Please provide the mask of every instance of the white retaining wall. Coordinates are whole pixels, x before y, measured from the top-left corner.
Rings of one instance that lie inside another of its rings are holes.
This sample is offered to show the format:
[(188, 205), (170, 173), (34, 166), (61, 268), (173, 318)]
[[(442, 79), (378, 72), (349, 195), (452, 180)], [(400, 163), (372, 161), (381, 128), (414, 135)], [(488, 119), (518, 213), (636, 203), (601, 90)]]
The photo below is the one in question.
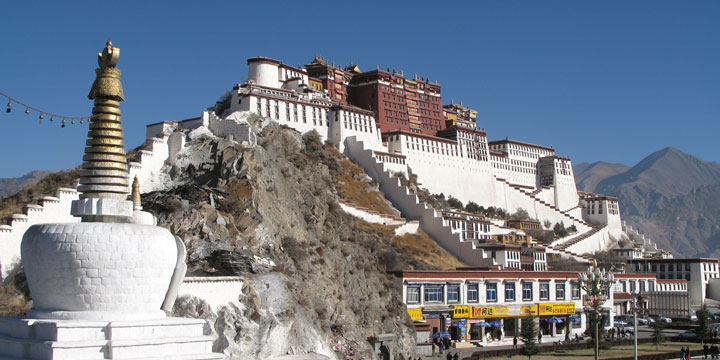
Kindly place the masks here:
[(362, 143), (354, 137), (350, 137), (345, 140), (346, 151), (354, 161), (364, 169), (366, 173), (379, 182), (381, 189), (385, 194), (402, 213), (407, 220), (419, 220), (420, 228), (427, 233), (442, 247), (465, 264), (472, 266), (490, 265), (494, 262), (482, 249), (476, 248), (472, 241), (461, 241), (460, 234), (453, 234), (451, 228), (443, 225), (441, 214), (432, 209), (428, 208), (418, 200), (416, 195), (410, 193), (406, 187), (400, 184), (399, 179), (392, 177), (391, 173), (385, 169), (383, 164), (376, 161), (373, 155), (373, 150), (364, 148)]
[(241, 277), (233, 276), (222, 276), (218, 277), (186, 277), (183, 282), (178, 292), (178, 296), (191, 295), (204, 300), (214, 308), (233, 302), (237, 303), (241, 294), (244, 281)]
[(40, 205), (27, 205), (24, 209), (25, 214), (16, 214), (9, 225), (0, 225), (0, 279), (5, 279), (20, 259), (20, 245), (24, 234), (31, 225), (43, 223), (77, 223), (81, 219), (70, 215), (71, 202), (78, 199), (78, 191), (68, 188), (61, 188), (57, 190), (55, 197), (44, 197), (39, 201)]

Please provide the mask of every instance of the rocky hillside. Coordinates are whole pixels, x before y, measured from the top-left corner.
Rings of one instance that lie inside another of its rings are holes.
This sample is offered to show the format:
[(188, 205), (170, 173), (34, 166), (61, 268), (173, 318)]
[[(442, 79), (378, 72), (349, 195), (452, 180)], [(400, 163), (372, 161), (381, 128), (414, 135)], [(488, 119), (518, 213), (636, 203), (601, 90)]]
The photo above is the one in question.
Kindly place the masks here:
[(17, 178), (0, 178), (0, 198), (4, 198), (12, 195), (20, 191), (24, 187), (36, 184), (51, 172), (47, 171), (40, 170), (36, 170)]
[(575, 176), (576, 185), (579, 190), (590, 192), (594, 192), (599, 182), (607, 178), (621, 173), (626, 171), (630, 168), (623, 164), (611, 163), (599, 161), (600, 162), (588, 163), (583, 163), (573, 166), (573, 172)]
[[(596, 171), (597, 166), (579, 167), (575, 169), (575, 177), (579, 190), (596, 192), (619, 197), (622, 218), (650, 237), (661, 247), (683, 256), (717, 256), (719, 246), (716, 241), (720, 236), (720, 212), (717, 206), (720, 192), (720, 164), (701, 160), (672, 147), (668, 147), (651, 154), (627, 170), (614, 174), (603, 164), (604, 171)], [(613, 167), (616, 171), (620, 167)]]
[(396, 358), (404, 359), (414, 351), (414, 329), (403, 304), (398, 279), (386, 271), (398, 269), (453, 267), (462, 265), (422, 234), (395, 237), (391, 227), (368, 224), (345, 213), (338, 207), (338, 198), (355, 201), (364, 196), (365, 204), (394, 211), (365, 174), (330, 146), (322, 144), (318, 135), (312, 132), (302, 137), (295, 131), (270, 123), (259, 133), (257, 146), (242, 145), (231, 140), (197, 136), (181, 154), (175, 166), (166, 168), (170, 190), (145, 195), (143, 206), (158, 216), (160, 224), (183, 238), (189, 249), (189, 272), (193, 275), (241, 275), (248, 281), (239, 303), (214, 311), (196, 298), (180, 298), (176, 304), (176, 314), (204, 318), (209, 321), (211, 330), (220, 337), (215, 349), (243, 359), (266, 359), (285, 354), (320, 353), (342, 359), (372, 359), (367, 337), (383, 333), (393, 333), (399, 336)]

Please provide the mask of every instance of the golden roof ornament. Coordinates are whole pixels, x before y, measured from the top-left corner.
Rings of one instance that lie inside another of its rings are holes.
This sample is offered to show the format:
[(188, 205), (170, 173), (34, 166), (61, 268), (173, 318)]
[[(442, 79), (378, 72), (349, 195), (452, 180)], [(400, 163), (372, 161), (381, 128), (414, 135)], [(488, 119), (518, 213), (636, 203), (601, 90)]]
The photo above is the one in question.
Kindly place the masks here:
[(135, 176), (132, 185), (132, 197), (133, 205), (135, 209), (140, 210), (142, 209), (141, 202), (140, 188), (138, 178), (139, 177)]
[(93, 84), (88, 97), (94, 101), (84, 156), (80, 181), (78, 189), (82, 193), (80, 198), (113, 198), (121, 200), (126, 200), (128, 193), (128, 167), (124, 145), (121, 118), (120, 103), (124, 98), (120, 77), (122, 72), (116, 68), (121, 50), (112, 46), (112, 42), (108, 41), (105, 48), (98, 56), (98, 63), (99, 67), (96, 71), (96, 79)]

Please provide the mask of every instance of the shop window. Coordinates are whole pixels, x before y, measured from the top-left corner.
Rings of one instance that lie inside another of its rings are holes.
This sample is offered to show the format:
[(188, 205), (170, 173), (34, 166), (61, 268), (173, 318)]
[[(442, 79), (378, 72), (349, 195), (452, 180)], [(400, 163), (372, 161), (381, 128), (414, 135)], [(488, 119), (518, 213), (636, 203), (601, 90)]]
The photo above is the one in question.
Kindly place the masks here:
[(496, 302), (497, 300), (497, 283), (488, 283), (486, 286), (486, 292), (487, 298), (485, 299), (489, 302)]
[(530, 282), (523, 282), (522, 285), (522, 291), (523, 301), (532, 301), (533, 299), (533, 292), (532, 285), (534, 285)]
[(426, 286), (424, 290), (424, 302), (428, 303), (437, 302), (444, 302), (443, 290), (443, 286)]
[(513, 282), (509, 282), (505, 284), (505, 301), (515, 301), (515, 283)]
[(478, 302), (478, 284), (471, 284), (467, 285), (467, 301), (470, 302)]
[(576, 300), (580, 299), (581, 295), (580, 286), (579, 282), (571, 282), (571, 296), (573, 300)]
[(556, 284), (556, 300), (564, 300), (565, 298), (565, 283), (559, 283), (561, 284)]
[(420, 288), (416, 286), (408, 286), (407, 289), (407, 303), (409, 304), (418, 303), (420, 299)]
[(456, 285), (455, 284), (451, 285), (448, 285), (448, 292), (447, 296), (448, 302), (450, 302), (455, 303), (460, 302), (460, 285)]
[(549, 300), (549, 283), (543, 282), (545, 283), (540, 283), (539, 289), (540, 291), (540, 300)]

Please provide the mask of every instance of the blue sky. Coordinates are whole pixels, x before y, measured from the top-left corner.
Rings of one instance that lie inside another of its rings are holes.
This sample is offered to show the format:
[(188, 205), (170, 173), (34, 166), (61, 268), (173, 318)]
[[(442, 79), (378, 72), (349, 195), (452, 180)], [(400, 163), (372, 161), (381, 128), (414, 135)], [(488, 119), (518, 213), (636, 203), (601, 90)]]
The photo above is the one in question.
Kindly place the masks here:
[[(0, 58), (0, 91), (46, 111), (72, 116), (88, 115), (93, 104), (86, 97), (93, 80), (97, 54), (109, 37), (121, 51), (120, 61), (126, 98), (122, 106), (127, 148), (133, 148), (143, 143), (145, 124), (196, 117), (247, 74), (246, 58), (264, 55), (294, 65), (308, 63), (316, 53), (340, 64), (358, 60), (361, 69), (392, 67), (440, 81), (445, 104), (452, 98), (478, 110), (479, 127), (487, 129), (490, 139), (510, 138), (552, 146), (576, 163), (599, 160), (632, 164), (662, 147), (673, 146), (706, 160), (719, 161), (720, 92), (720, 1), (512, 1), (312, 2), (128, 1), (56, 2), (19, 1), (3, 4), (0, 21), (3, 54)], [(81, 164), (87, 127), (76, 125), (62, 130), (58, 124), (39, 123), (37, 114), (26, 115), (17, 106), (9, 116), (0, 108), (0, 177), (15, 177), (36, 169), (64, 170)]]

